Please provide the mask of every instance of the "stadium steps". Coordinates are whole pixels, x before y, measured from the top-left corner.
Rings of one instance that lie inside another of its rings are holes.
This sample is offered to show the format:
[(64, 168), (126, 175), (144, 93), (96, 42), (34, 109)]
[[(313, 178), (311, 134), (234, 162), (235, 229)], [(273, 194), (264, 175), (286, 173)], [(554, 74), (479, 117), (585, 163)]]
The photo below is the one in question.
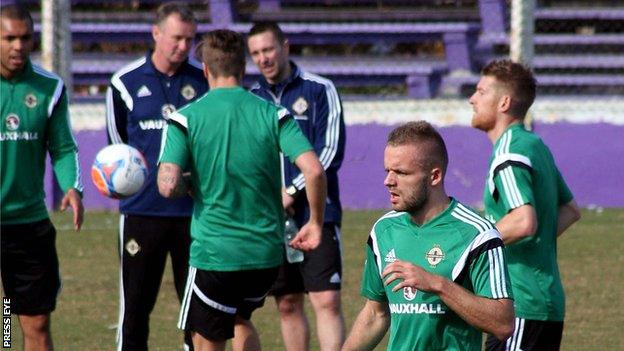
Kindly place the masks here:
[[(346, 44), (387, 44), (433, 42), (442, 42), (446, 53), (447, 63), (450, 70), (469, 70), (473, 68), (472, 50), (476, 41), (480, 26), (475, 23), (459, 22), (437, 22), (435, 23), (285, 23), (280, 26), (292, 44), (319, 45)], [(70, 23), (73, 42), (85, 45), (100, 45), (104, 43), (140, 43), (144, 44), (151, 43), (151, 25), (146, 23), (127, 23), (111, 22), (107, 23)], [(251, 23), (232, 23), (227, 28), (246, 34), (251, 27)], [(202, 33), (222, 26), (219, 25), (201, 23), (198, 27), (198, 33)], [(40, 33), (41, 25), (35, 24), (35, 32)]]
[[(120, 22), (145, 23), (152, 24), (155, 19), (154, 10), (110, 11), (102, 10), (98, 11), (72, 10), (71, 17), (71, 23), (108, 23), (112, 20)], [(210, 15), (205, 11), (195, 11), (195, 16), (198, 22), (202, 22), (205, 23), (210, 22)], [(34, 23), (41, 23), (41, 17), (40, 13), (33, 14)]]
[[(550, 54), (538, 55), (533, 58), (532, 68), (538, 73), (545, 72), (556, 72), (560, 74), (567, 73), (577, 73), (581, 72), (589, 74), (590, 73), (598, 74), (603, 73), (624, 73), (624, 55), (612, 54), (597, 54), (586, 53), (582, 54)], [(484, 65), (492, 59), (500, 59), (508, 57), (506, 56), (499, 56), (495, 57), (489, 56), (481, 56), (478, 61), (480, 65)]]
[(535, 11), (535, 19), (539, 20), (576, 21), (580, 20), (587, 21), (612, 21), (610, 20), (619, 21), (624, 20), (624, 7), (604, 8), (590, 8), (576, 7), (574, 8), (540, 8)]
[[(443, 60), (432, 58), (415, 59), (411, 57), (381, 57), (359, 56), (348, 58), (341, 56), (292, 56), (293, 60), (299, 64), (305, 70), (328, 77), (339, 87), (401, 85), (406, 85), (408, 92), (411, 96), (423, 98), (435, 96), (440, 84), (442, 75), (448, 71), (447, 65)], [(122, 67), (141, 56), (122, 54), (82, 54), (73, 56), (72, 65), (73, 80), (75, 85), (86, 86), (104, 86), (108, 84), (113, 73)], [(257, 67), (248, 60), (245, 81), (248, 86), (260, 77)], [(34, 62), (39, 62), (39, 55), (33, 55)]]
[(261, 11), (261, 10), (250, 13), (248, 16), (251, 21), (301, 22), (409, 22), (463, 21), (478, 22), (480, 18), (476, 9), (438, 9), (422, 8), (416, 9), (412, 8), (404, 9), (387, 8), (377, 9), (321, 9), (313, 8), (311, 9), (285, 9)]
[[(619, 95), (624, 94), (624, 74), (537, 74), (536, 78), (538, 86), (538, 94), (550, 95), (558, 92), (563, 93), (588, 95)], [(459, 76), (449, 75), (442, 78), (442, 83), (440, 91), (441, 95), (458, 96), (456, 95), (470, 96), (474, 91), (476, 85), (481, 77), (477, 74), (470, 74)]]
[[(624, 45), (624, 34), (592, 34), (588, 35), (578, 34), (536, 34), (534, 37), (534, 42), (536, 46), (544, 45), (557, 46), (573, 46), (578, 48), (578, 46), (608, 46), (606, 45), (619, 46)], [(501, 45), (509, 45), (509, 35), (506, 33), (489, 33), (481, 36), (479, 40), (480, 44)]]

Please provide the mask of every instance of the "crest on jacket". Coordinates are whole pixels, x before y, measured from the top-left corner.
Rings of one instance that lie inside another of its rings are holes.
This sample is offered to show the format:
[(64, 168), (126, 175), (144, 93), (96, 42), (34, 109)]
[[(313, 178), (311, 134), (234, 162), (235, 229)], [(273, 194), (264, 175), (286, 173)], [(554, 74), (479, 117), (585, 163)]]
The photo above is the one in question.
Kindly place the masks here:
[(308, 102), (301, 96), (292, 104), (292, 109), (297, 115), (301, 115), (305, 112), (306, 112), (309, 106)]

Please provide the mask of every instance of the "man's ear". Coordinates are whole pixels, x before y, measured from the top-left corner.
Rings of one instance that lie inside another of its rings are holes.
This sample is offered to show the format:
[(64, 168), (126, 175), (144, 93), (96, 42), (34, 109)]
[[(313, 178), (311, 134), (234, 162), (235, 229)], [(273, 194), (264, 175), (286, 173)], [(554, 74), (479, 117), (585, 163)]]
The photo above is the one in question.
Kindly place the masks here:
[(507, 113), (509, 112), (511, 108), (512, 100), (511, 96), (507, 94), (505, 94), (500, 97), (498, 107), (499, 111), (503, 113)]
[(438, 167), (434, 167), (431, 171), (430, 176), (430, 182), (432, 186), (438, 186), (442, 182), (444, 175), (442, 169)]
[(151, 31), (153, 40), (156, 41), (158, 37), (159, 37), (161, 33), (160, 32), (160, 27), (159, 29), (158, 25), (152, 25), (152, 29)]
[(282, 45), (282, 49), (287, 57), (289, 54), (289, 43), (288, 39), (285, 39), (283, 44)]
[(208, 68), (205, 63), (202, 62), (202, 68), (204, 76), (207, 79), (209, 79), (210, 75), (210, 73), (208, 69)]

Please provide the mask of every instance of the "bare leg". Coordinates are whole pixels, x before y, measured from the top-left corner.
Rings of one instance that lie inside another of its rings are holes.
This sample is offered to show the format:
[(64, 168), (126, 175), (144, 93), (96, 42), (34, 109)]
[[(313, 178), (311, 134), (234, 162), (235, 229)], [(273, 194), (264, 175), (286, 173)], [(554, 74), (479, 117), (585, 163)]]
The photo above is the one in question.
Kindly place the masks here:
[(22, 331), (24, 340), (24, 351), (51, 351), (54, 349), (50, 330), (50, 314), (43, 314), (34, 316), (22, 315), (18, 315), (18, 316)]
[(236, 315), (235, 328), (235, 337), (232, 341), (232, 351), (260, 351), (261, 349), (259, 337), (255, 328), (253, 324), (250, 320), (246, 320)]
[(310, 342), (310, 334), (308, 325), (308, 321), (303, 308), (304, 295), (301, 293), (297, 294), (289, 294), (276, 297), (276, 303), (280, 316), (281, 330), (286, 351), (308, 351)]
[(345, 325), (343, 316), (341, 310), (340, 290), (329, 290), (320, 292), (310, 292), (309, 295), (316, 317), (317, 332), (320, 345), (320, 350), (327, 351), (340, 350), (345, 340)]
[(192, 332), (192, 337), (194, 349), (196, 351), (224, 351), (226, 343), (225, 341), (213, 341), (205, 338), (200, 334), (196, 332)]

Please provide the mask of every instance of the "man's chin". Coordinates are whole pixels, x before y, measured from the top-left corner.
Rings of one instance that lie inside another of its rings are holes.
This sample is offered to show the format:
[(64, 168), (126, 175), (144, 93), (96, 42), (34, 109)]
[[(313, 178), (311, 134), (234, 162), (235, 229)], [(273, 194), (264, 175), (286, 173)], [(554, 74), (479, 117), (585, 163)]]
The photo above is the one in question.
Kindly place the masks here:
[(394, 211), (401, 212), (405, 211), (405, 207), (397, 203), (393, 203), (392, 202), (391, 207)]
[(474, 128), (480, 130), (485, 130), (485, 129), (482, 123), (478, 123), (480, 122), (474, 118), (471, 120), (471, 124), (472, 128)]
[(7, 70), (13, 74), (16, 73), (20, 72), (24, 69), (26, 65), (25, 62), (24, 63), (18, 64), (12, 64), (8, 65)]
[(263, 71), (261, 72), (265, 79), (273, 81), (277, 79), (278, 73), (277, 75), (277, 71), (273, 70), (269, 70), (267, 71)]

